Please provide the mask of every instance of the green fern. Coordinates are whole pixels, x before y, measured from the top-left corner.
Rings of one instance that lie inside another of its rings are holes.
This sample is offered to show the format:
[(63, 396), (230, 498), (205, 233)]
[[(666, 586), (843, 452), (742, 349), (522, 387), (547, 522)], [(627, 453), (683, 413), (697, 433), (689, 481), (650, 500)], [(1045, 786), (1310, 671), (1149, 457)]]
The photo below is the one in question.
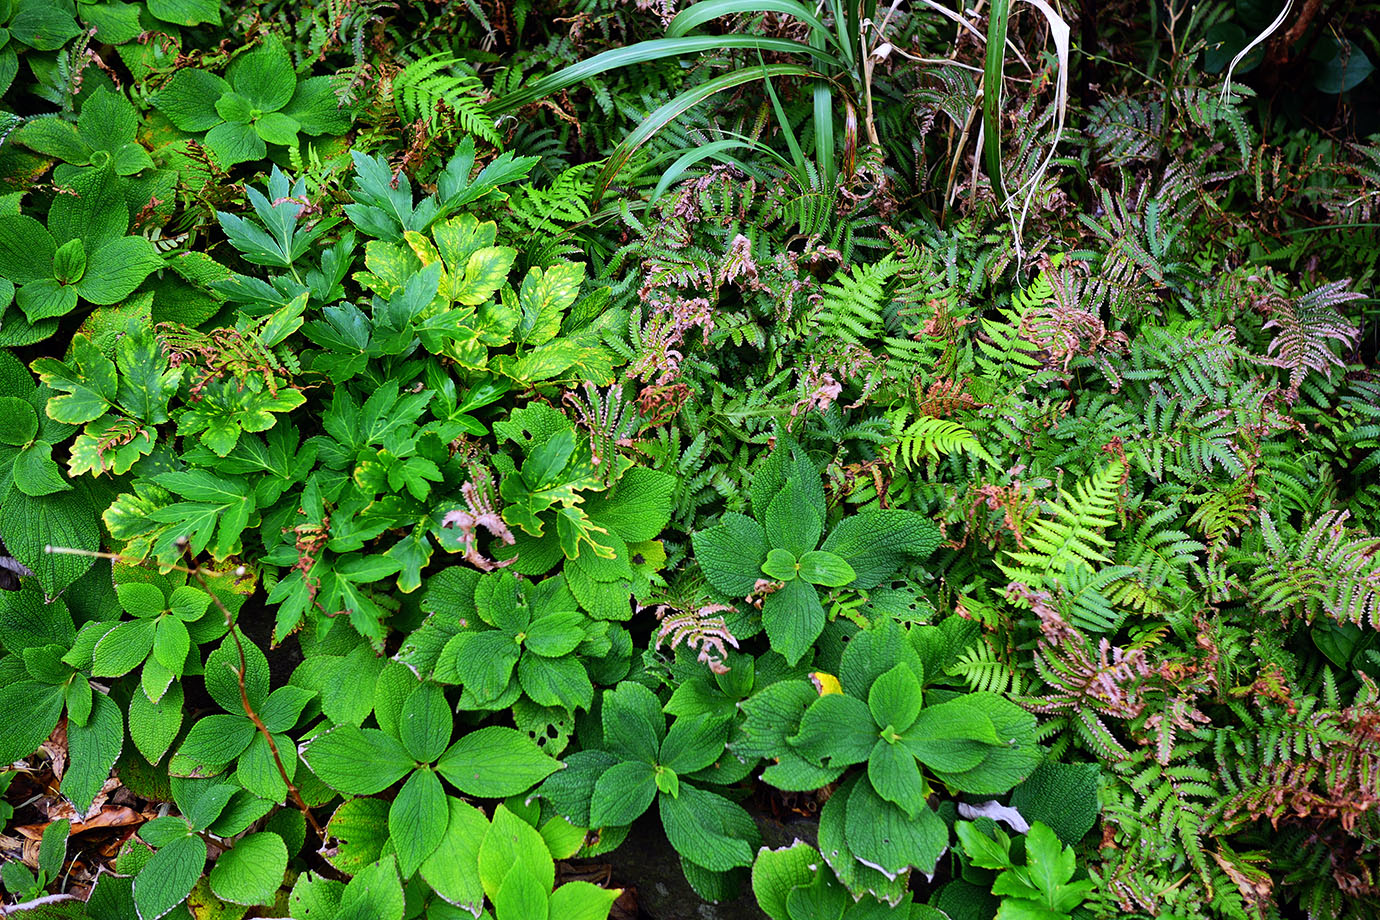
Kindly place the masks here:
[(1006, 561), (997, 563), (1007, 577), (1037, 589), (1060, 577), (1070, 568), (1092, 568), (1093, 563), (1110, 563), (1104, 552), (1113, 544), (1102, 535), (1102, 531), (1113, 525), (1118, 495), (1125, 468), (1121, 461), (1114, 461), (1090, 478), (1077, 484), (1073, 496), (1061, 488), (1059, 500), (1049, 504), (1050, 517), (1036, 518), (1025, 535), (1027, 549), (1005, 552)]
[(1269, 512), (1261, 512), (1261, 523), (1267, 554), (1259, 559), (1250, 587), (1266, 611), (1295, 615), (1311, 621), (1321, 613), (1339, 622), (1380, 627), (1380, 538), (1348, 532), (1348, 512), (1328, 511), (1318, 517), (1293, 545), (1286, 545)]
[(856, 345), (883, 336), (883, 311), (885, 307), (887, 282), (896, 274), (900, 267), (899, 263), (889, 256), (871, 265), (854, 265), (851, 273), (838, 275), (825, 285), (814, 317), (820, 335), (839, 342)]
[(891, 428), (897, 458), (906, 469), (914, 469), (924, 456), (932, 460), (956, 453), (965, 453), (995, 466), (997, 462), (973, 432), (959, 422), (930, 416), (922, 416), (907, 424), (908, 410), (901, 410), (891, 416)]
[(393, 78), (392, 89), (394, 106), (399, 117), (406, 123), (423, 122), (429, 130), (437, 130), (443, 112), (450, 114), (463, 130), (495, 146), (501, 145), (502, 139), (491, 116), (484, 113), (485, 92), (478, 77), (470, 73), (455, 73), (454, 68), (466, 66), (446, 52), (428, 55), (408, 64)]

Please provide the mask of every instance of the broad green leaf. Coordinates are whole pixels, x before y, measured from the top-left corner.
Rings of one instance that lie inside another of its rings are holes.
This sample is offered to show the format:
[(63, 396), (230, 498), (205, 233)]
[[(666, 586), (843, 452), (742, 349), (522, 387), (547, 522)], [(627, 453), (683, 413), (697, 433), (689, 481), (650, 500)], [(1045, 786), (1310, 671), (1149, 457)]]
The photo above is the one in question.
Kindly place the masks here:
[(812, 846), (798, 839), (791, 846), (774, 849), (763, 848), (758, 851), (752, 867), (751, 882), (758, 904), (771, 920), (793, 920), (787, 910), (787, 897), (793, 889), (809, 884), (819, 871), (821, 863), (820, 853)]
[(56, 157), (68, 163), (83, 165), (89, 162), (92, 147), (79, 135), (76, 126), (57, 115), (37, 118), (25, 124), (15, 131), (12, 140), (37, 152)]
[(761, 575), (761, 568), (767, 557), (768, 548), (764, 531), (760, 525), (744, 515), (730, 512), (724, 514), (719, 525), (691, 534), (696, 559), (711, 585), (732, 598), (741, 598), (750, 594)]
[(65, 394), (49, 399), (46, 408), (47, 415), (57, 421), (69, 424), (82, 424), (94, 420), (107, 412), (117, 395), (118, 383), (115, 363), (105, 356), (89, 337), (78, 333), (71, 342), (71, 364), (52, 358), (39, 358), (30, 365), (43, 383)]
[(762, 608), (762, 622), (773, 649), (784, 656), (788, 664), (795, 665), (809, 650), (824, 628), (825, 614), (816, 587), (802, 580), (796, 579), (785, 584), (782, 588), (766, 596)]
[(0, 688), (0, 712), (6, 713), (7, 728), (0, 736), (0, 761), (9, 763), (28, 757), (36, 751), (56, 726), (63, 708), (63, 692), (61, 687), (28, 680), (21, 680)]
[(529, 347), (540, 345), (554, 338), (559, 331), (564, 312), (575, 301), (585, 274), (585, 266), (581, 264), (560, 262), (544, 270), (535, 267), (529, 270), (523, 282), (520, 295), (521, 318), (515, 337), (518, 343)]
[(442, 652), (438, 667), (449, 666), (458, 681), (482, 701), (496, 698), (507, 687), (520, 654), (520, 648), (511, 637), (498, 630), (460, 633), (451, 640)]
[(181, 836), (160, 848), (150, 859), (134, 880), (134, 899), (140, 920), (156, 920), (184, 901), (201, 875), (207, 856), (206, 842), (197, 835)]
[(990, 718), (979, 708), (971, 704), (966, 697), (959, 697), (921, 711), (912, 725), (903, 734), (904, 743), (914, 756), (933, 770), (944, 772), (961, 772), (978, 767), (1000, 742)]
[(682, 783), (677, 797), (662, 794), (658, 800), (662, 822), (669, 842), (685, 858), (712, 871), (726, 871), (735, 867), (752, 865), (753, 845), (756, 841), (756, 827), (750, 816), (739, 806), (722, 797)]
[(326, 857), (332, 866), (348, 875), (355, 875), (378, 860), (389, 840), (387, 816), (390, 803), (382, 799), (361, 797), (346, 800), (335, 812), (328, 823), (327, 830), (335, 845), (334, 851)]
[(405, 908), (404, 894), (398, 876), (394, 858), (390, 855), (362, 870), (348, 883), (342, 895), (340, 909), (333, 920), (402, 920)]
[(57, 280), (43, 279), (23, 285), (19, 290), (16, 302), (29, 322), (36, 325), (45, 320), (50, 320), (64, 316), (76, 309), (78, 301), (77, 293), (74, 287), (61, 285)]
[(899, 664), (876, 678), (868, 692), (868, 706), (876, 725), (884, 727), (889, 726), (897, 732), (902, 732), (913, 724), (923, 705), (923, 695), (920, 682), (911, 667)]
[(584, 629), (585, 617), (573, 610), (560, 611), (535, 618), (527, 628), (523, 646), (527, 650), (540, 656), (552, 658), (563, 656), (573, 651), (585, 637)]
[(511, 811), (506, 805), (500, 804), (495, 810), (492, 823), (484, 837), (479, 850), (478, 871), (484, 892), (492, 899), (510, 873), (516, 870), (534, 879), (544, 891), (550, 891), (554, 885), (555, 873), (554, 862), (538, 831)]
[(1005, 869), (1013, 866), (1010, 855), (1010, 840), (999, 827), (995, 828), (996, 839), (983, 832), (971, 821), (959, 821), (954, 824), (956, 833), (970, 862), (975, 866), (988, 869)]
[(847, 799), (846, 832), (849, 847), (857, 858), (891, 876), (913, 867), (926, 873), (932, 873), (940, 857), (948, 847), (948, 829), (937, 813), (928, 807), (922, 807), (913, 819), (901, 809), (879, 797), (870, 784), (859, 781)]
[(112, 241), (89, 255), (84, 273), (73, 289), (85, 300), (98, 305), (116, 304), (128, 297), (152, 272), (162, 267), (163, 261), (150, 241), (141, 236), (124, 236)]
[(0, 275), (18, 285), (52, 278), (52, 262), (56, 249), (56, 243), (47, 229), (38, 221), (28, 215), (9, 214), (0, 216)]
[(59, 819), (52, 822), (43, 830), (38, 857), (40, 871), (50, 879), (58, 878), (66, 861), (68, 838), (72, 822), (68, 819)]
[[(440, 687), (431, 683), (423, 683), (415, 690), (402, 708), (399, 737), (405, 749), (419, 762), (428, 763), (435, 761), (445, 750), (450, 742), (453, 723), (452, 711)], [(407, 877), (412, 874), (404, 868), (402, 874)], [(409, 863), (400, 858), (400, 865), (404, 867)]]
[(847, 805), (855, 789), (868, 785), (865, 777), (855, 776), (843, 782), (821, 809), (819, 829), (819, 848), (827, 864), (850, 890), (869, 893), (889, 905), (898, 905), (903, 899), (909, 883), (909, 873), (888, 873), (873, 865), (866, 865), (858, 860), (850, 846), (846, 827)]
[(220, 166), (227, 168), (243, 162), (263, 159), (267, 152), (266, 144), (254, 129), (252, 125), (226, 122), (221, 122), (210, 129), (205, 138), (204, 145), (212, 154)]
[(794, 554), (785, 549), (773, 548), (767, 553), (767, 558), (762, 567), (762, 573), (769, 578), (783, 582), (793, 581), (797, 573), (797, 561)]
[(839, 587), (849, 584), (857, 577), (851, 565), (840, 557), (828, 552), (817, 550), (805, 553), (799, 560), (798, 569), (800, 578), (812, 584), (825, 587)]
[(156, 765), (162, 758), (178, 735), (182, 726), (184, 694), (180, 683), (171, 683), (158, 701), (152, 701), (141, 687), (132, 693), (129, 709), (129, 733), (136, 746), (145, 759)]
[(328, 76), (318, 76), (299, 81), (295, 93), (282, 112), (296, 121), (304, 133), (314, 136), (325, 134), (343, 134), (350, 129), (351, 111), (349, 107), (341, 106), (332, 84), (332, 78)]
[(873, 789), (884, 799), (896, 805), (912, 819), (926, 804), (927, 785), (922, 778), (915, 757), (903, 745), (880, 738), (875, 744), (868, 759), (868, 779)]
[(772, 500), (762, 520), (767, 541), (769, 546), (787, 550), (798, 558), (815, 549), (822, 533), (823, 517), (807, 496), (805, 487), (795, 478), (791, 478)]
[(288, 857), (287, 849), (280, 835), (270, 832), (258, 832), (239, 838), (229, 850), (218, 857), (209, 875), (210, 888), (218, 898), (234, 904), (249, 905), (271, 905), (278, 888), (282, 885)]
[(269, 32), (260, 47), (238, 57), (229, 67), (228, 78), (235, 91), (243, 96), (252, 108), (264, 112), (277, 112), (290, 100), (296, 89), (296, 75), (288, 52), (276, 34)]
[(80, 239), (72, 239), (60, 245), (54, 255), (53, 270), (55, 278), (60, 284), (69, 285), (79, 281), (85, 273), (87, 262), (85, 249)]
[(457, 798), (447, 796), (448, 818), (445, 832), (434, 852), (421, 864), (420, 873), (424, 880), (446, 901), (467, 910), (472, 914), (477, 914), (483, 901), (483, 891), (479, 875), (479, 850), (488, 830), (489, 822), (477, 808)]
[(889, 618), (881, 618), (874, 626), (857, 634), (848, 644), (842, 657), (838, 677), (845, 693), (865, 700), (873, 683), (880, 675), (898, 664), (905, 664), (913, 669), (923, 686), (924, 671), (919, 656), (898, 623)]
[(116, 176), (112, 167), (108, 165), (103, 168), (76, 171), (65, 183), (71, 193), (56, 196), (48, 214), (48, 228), (59, 245), (73, 239), (81, 239), (85, 244), (89, 262), (94, 262), (94, 253), (123, 237), (129, 225), (129, 209), (123, 194), (124, 182)]
[(159, 620), (154, 632), (152, 649), (154, 658), (176, 677), (181, 677), (190, 647), (190, 637), (185, 623), (175, 617), (168, 616)]
[(0, 504), (0, 533), (10, 554), (30, 569), (49, 600), (54, 599), (91, 567), (93, 557), (68, 553), (47, 553), (48, 545), (91, 552), (99, 550), (99, 532), (94, 505), (86, 489), (79, 489), (42, 496), (29, 496), (12, 489)]
[(281, 112), (271, 112), (260, 116), (254, 123), (256, 132), (265, 142), (288, 146), (296, 144), (300, 126), (296, 120)]
[(522, 866), (515, 866), (507, 875), (492, 898), (495, 914), (498, 920), (548, 920), (548, 893), (539, 880), (523, 870)]
[(583, 881), (573, 881), (563, 885), (552, 893), (549, 902), (549, 917), (564, 920), (607, 920), (613, 904), (622, 892), (618, 889), (608, 889)]
[(469, 795), (492, 798), (508, 796), (524, 792), (561, 767), (560, 763), (544, 754), (531, 739), (516, 730), (499, 726), (489, 726), (470, 732), (452, 745), (436, 764), (436, 770), (459, 790)]
[(875, 587), (898, 570), (907, 559), (925, 559), (938, 547), (942, 538), (938, 527), (926, 517), (915, 512), (894, 510), (868, 510), (846, 517), (835, 526), (820, 548), (844, 559), (856, 572), (856, 587), (866, 589)]
[(605, 748), (626, 759), (652, 764), (657, 763), (659, 750), (666, 733), (665, 720), (659, 700), (643, 685), (631, 682), (623, 682), (613, 689), (604, 691), (603, 698), (602, 721)]
[(681, 774), (688, 774), (709, 767), (723, 754), (728, 737), (728, 725), (723, 720), (706, 716), (678, 717), (672, 724), (661, 746), (659, 757), (660, 764)]
[(170, 762), (170, 769), (177, 773), (185, 772), (190, 775), (214, 775), (236, 760), (250, 745), (256, 734), (256, 727), (244, 715), (213, 714), (202, 717), (193, 724)]
[[(205, 685), (208, 693), (227, 713), (244, 714), (244, 697), (256, 711), (261, 708), (269, 694), (269, 670), (266, 656), (256, 643), (243, 639), (237, 644), (234, 636), (228, 636), (207, 658), (205, 665)], [(243, 651), (243, 673), (241, 674), (241, 647)]]
[(625, 761), (603, 772), (596, 781), (590, 805), (589, 821), (592, 827), (604, 827), (630, 824), (645, 812), (657, 794), (657, 788), (653, 765), (641, 761)]
[(834, 693), (818, 697), (800, 719), (799, 731), (789, 738), (790, 745), (798, 753), (813, 763), (835, 767), (860, 763), (868, 759), (879, 733), (866, 705), (862, 701), (847, 695)]
[(421, 768), (411, 774), (398, 793), (389, 810), (388, 823), (390, 837), (397, 852), (400, 875), (409, 879), (427, 858), (435, 852), (445, 835), (449, 813), (447, 798), (435, 773)]
[(169, 369), (168, 354), (151, 332), (135, 335), (127, 335), (121, 338), (116, 347), (119, 382), (117, 401), (122, 408), (133, 417), (154, 424), (160, 424), (168, 420), (167, 407), (181, 380), (183, 373), (181, 368)]
[(523, 655), (518, 665), (518, 681), (523, 690), (532, 701), (541, 706), (563, 708), (570, 711), (589, 708), (593, 700), (593, 687), (584, 664), (573, 656), (546, 658), (531, 654)]
[(32, 405), (26, 400), (10, 396), (0, 396), (0, 444), (19, 446), (23, 446), (31, 442), (38, 433), (38, 418)]
[(959, 698), (984, 713), (990, 721), (1000, 743), (989, 748), (988, 756), (977, 766), (963, 772), (948, 772), (931, 767), (942, 782), (952, 790), (981, 795), (993, 795), (1006, 792), (1030, 775), (1043, 757), (1043, 751), (1038, 743), (1035, 717), (1006, 698), (994, 693), (979, 692), (967, 694)]
[(25, 648), (54, 644), (70, 648), (76, 640), (77, 633), (66, 603), (60, 600), (47, 605), (35, 585), (25, 585), (17, 592), (9, 593), (0, 604), (0, 646), (13, 655), (20, 655)]
[(517, 250), (504, 246), (482, 248), (470, 255), (464, 269), (463, 280), (452, 278), (453, 286), (450, 298), (460, 304), (471, 306), (483, 305), (506, 280), (508, 273), (517, 255)]
[[(161, 20), (183, 26), (193, 26), (205, 23), (220, 24), (220, 6), (217, 0), (147, 0), (147, 6), (150, 14)], [(180, 125), (185, 130), (195, 130)]]
[(177, 70), (169, 81), (152, 98), (153, 105), (165, 114), (179, 130), (194, 132), (206, 131), (224, 121), (215, 108), (216, 101), (231, 90), (227, 82), (205, 70), (194, 67), (185, 67)]
[(1097, 763), (1078, 763), (1074, 764), (1046, 761), (1038, 766), (1032, 774), (1012, 791), (1010, 804), (1032, 824), (1038, 821), (1052, 828), (1064, 843), (1074, 845), (1095, 825), (1100, 808), (1098, 792), (1100, 769)]
[(413, 769), (414, 763), (398, 741), (378, 729), (362, 729), (343, 724), (316, 736), (305, 745), (303, 756), (313, 773), (333, 788), (352, 794), (369, 795), (381, 791), (396, 782)]

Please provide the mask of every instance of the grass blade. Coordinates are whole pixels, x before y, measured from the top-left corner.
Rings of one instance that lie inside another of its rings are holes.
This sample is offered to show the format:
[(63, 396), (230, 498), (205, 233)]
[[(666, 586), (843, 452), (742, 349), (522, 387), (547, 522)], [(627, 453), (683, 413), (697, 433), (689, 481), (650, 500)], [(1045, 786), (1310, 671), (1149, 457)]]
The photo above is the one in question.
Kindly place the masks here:
[(1002, 176), (1001, 149), (1001, 111), (1005, 50), (1011, 0), (993, 0), (989, 17), (983, 78), (983, 115), (984, 161), (986, 170), (999, 204), (1004, 205), (1007, 199)]
[(656, 39), (606, 51), (555, 72), (486, 105), (486, 113), (497, 115), (509, 112), (552, 93), (568, 88), (610, 70), (671, 57), (727, 49), (750, 49), (810, 58), (823, 65), (842, 69), (843, 63), (832, 53), (793, 40), (744, 35), (692, 36)]
[(829, 30), (821, 20), (808, 8), (795, 0), (704, 0), (688, 7), (677, 14), (667, 28), (667, 38), (684, 36), (699, 26), (716, 18), (745, 13), (779, 13), (791, 16), (809, 25), (814, 32), (829, 36)]
[(598, 174), (594, 185), (592, 207), (597, 207), (612, 180), (622, 169), (637, 150), (663, 128), (689, 109), (719, 92), (759, 79), (777, 76), (818, 77), (817, 73), (805, 67), (791, 64), (771, 64), (756, 68), (747, 68), (719, 76), (682, 93), (652, 112), (611, 154)]

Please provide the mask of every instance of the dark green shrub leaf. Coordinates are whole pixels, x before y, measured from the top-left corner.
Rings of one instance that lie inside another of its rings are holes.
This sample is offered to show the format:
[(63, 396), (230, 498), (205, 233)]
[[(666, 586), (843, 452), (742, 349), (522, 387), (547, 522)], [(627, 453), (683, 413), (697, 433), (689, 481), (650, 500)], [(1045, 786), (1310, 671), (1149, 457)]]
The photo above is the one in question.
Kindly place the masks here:
[(735, 867), (751, 865), (757, 832), (755, 823), (741, 807), (722, 797), (682, 783), (676, 797), (664, 794), (659, 796), (659, 805), (662, 822), (668, 838), (674, 848), (687, 859), (712, 871), (726, 871)]
[(912, 668), (901, 663), (880, 675), (873, 683), (867, 695), (868, 707), (876, 724), (881, 727), (891, 726), (896, 732), (903, 732), (914, 723), (921, 710), (923, 699), (921, 684)]
[(170, 841), (158, 850), (139, 873), (134, 882), (134, 899), (140, 920), (157, 920), (185, 900), (201, 874), (207, 857), (206, 843), (196, 835), (186, 835)]
[(479, 874), (479, 851), (489, 827), (489, 822), (477, 808), (455, 797), (447, 797), (448, 817), (445, 832), (434, 852), (421, 864), (420, 873), (424, 880), (447, 902), (475, 914), (479, 912), (483, 899), (483, 891)]
[(592, 827), (616, 826), (630, 824), (645, 812), (657, 794), (657, 788), (653, 765), (640, 761), (628, 761), (619, 763), (604, 771), (595, 782), (589, 806), (589, 822)]
[(494, 798), (517, 794), (525, 791), (561, 767), (560, 763), (544, 754), (529, 738), (514, 729), (498, 726), (489, 726), (469, 733), (454, 743), (436, 764), (436, 771), (461, 791), (470, 795)]
[(396, 782), (413, 769), (414, 763), (398, 741), (378, 729), (362, 729), (349, 725), (334, 727), (312, 738), (303, 748), (303, 757), (314, 774), (333, 788), (352, 794), (367, 795), (379, 792)]
[(449, 815), (449, 807), (439, 779), (429, 769), (419, 769), (410, 775), (391, 805), (388, 817), (389, 836), (397, 852), (399, 871), (404, 878), (410, 878), (427, 858), (434, 852), (445, 836)]
[(219, 856), (209, 875), (210, 888), (218, 898), (231, 903), (246, 905), (270, 905), (282, 883), (288, 856), (286, 847), (281, 837), (272, 832), (261, 832), (248, 835), (236, 841), (231, 849)]
[(753, 589), (761, 574), (762, 565), (766, 561), (768, 550), (765, 532), (757, 522), (743, 515), (731, 512), (723, 515), (720, 525), (693, 533), (692, 540), (696, 558), (710, 584), (728, 596), (738, 598), (747, 596)]
[(793, 665), (800, 661), (811, 649), (824, 627), (825, 613), (816, 588), (805, 581), (797, 579), (787, 583), (781, 588), (767, 595), (762, 607), (762, 622), (773, 649), (783, 655), (788, 663)]
[(603, 695), (602, 724), (604, 735), (604, 747), (623, 758), (653, 764), (658, 763), (658, 753), (666, 732), (665, 721), (660, 702), (645, 686), (630, 682), (622, 682), (614, 689), (605, 691)]

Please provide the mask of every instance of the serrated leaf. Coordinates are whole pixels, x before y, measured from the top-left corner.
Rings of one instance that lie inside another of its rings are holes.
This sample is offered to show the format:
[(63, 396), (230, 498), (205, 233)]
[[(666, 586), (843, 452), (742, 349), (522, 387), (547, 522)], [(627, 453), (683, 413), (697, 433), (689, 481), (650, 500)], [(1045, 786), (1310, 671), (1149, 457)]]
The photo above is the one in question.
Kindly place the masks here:
[(604, 827), (630, 824), (645, 812), (658, 793), (653, 766), (642, 761), (625, 761), (603, 772), (595, 783), (590, 805), (589, 821), (593, 827)]
[(353, 794), (366, 795), (377, 793), (396, 782), (413, 769), (414, 763), (398, 741), (378, 729), (363, 729), (344, 724), (313, 737), (303, 748), (303, 756), (313, 773), (333, 788)]
[(756, 827), (751, 818), (741, 807), (722, 797), (687, 784), (681, 784), (678, 796), (659, 795), (659, 808), (664, 829), (671, 844), (684, 858), (713, 871), (726, 871), (739, 866), (751, 866), (756, 835)]
[(752, 591), (761, 574), (761, 568), (767, 557), (768, 549), (765, 533), (759, 524), (744, 515), (730, 512), (723, 515), (720, 525), (693, 533), (692, 538), (696, 559), (711, 585), (728, 596), (735, 598), (745, 597)]
[(513, 729), (499, 726), (489, 726), (469, 733), (455, 742), (436, 763), (436, 771), (461, 791), (470, 795), (495, 798), (524, 792), (561, 767), (560, 763), (544, 754), (527, 736)]
[(140, 920), (156, 920), (184, 901), (201, 875), (207, 856), (206, 843), (199, 837), (193, 835), (180, 837), (160, 848), (150, 859), (134, 880), (134, 901)]
[(270, 832), (258, 832), (239, 838), (232, 848), (219, 856), (209, 875), (210, 888), (218, 898), (231, 903), (245, 905), (268, 905), (273, 903), (274, 895), (282, 884), (288, 857), (287, 849), (280, 835)]
[(433, 854), (421, 863), (420, 872), (424, 880), (447, 902), (477, 915), (483, 902), (483, 891), (479, 875), (479, 851), (489, 827), (488, 819), (476, 808), (455, 797), (447, 797), (448, 816), (446, 830)]
[(397, 853), (400, 875), (409, 879), (427, 858), (435, 852), (445, 835), (449, 812), (446, 796), (436, 775), (429, 770), (420, 769), (410, 775), (391, 805), (388, 818), (389, 834)]

